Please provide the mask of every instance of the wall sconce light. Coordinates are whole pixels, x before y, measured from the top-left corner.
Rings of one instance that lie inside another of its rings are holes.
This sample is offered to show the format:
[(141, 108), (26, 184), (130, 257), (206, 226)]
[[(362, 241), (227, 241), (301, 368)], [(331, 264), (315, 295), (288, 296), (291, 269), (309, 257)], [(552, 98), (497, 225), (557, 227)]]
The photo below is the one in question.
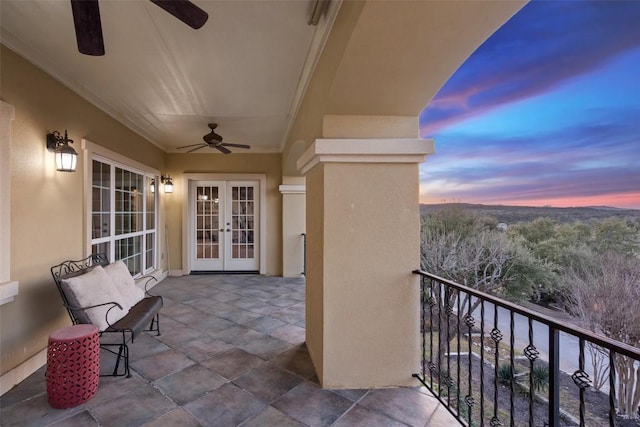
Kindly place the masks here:
[(172, 193), (173, 191), (173, 185), (172, 180), (169, 175), (166, 176), (162, 175), (161, 177), (161, 181), (164, 186), (164, 189), (165, 193)]
[(55, 153), (57, 171), (69, 172), (73, 172), (76, 170), (77, 160), (77, 152), (68, 144), (74, 142), (70, 138), (69, 140), (66, 129), (65, 131), (64, 138), (57, 130), (47, 135), (47, 143), (46, 141), (47, 150)]
[(150, 189), (150, 193), (155, 193), (155, 181), (153, 178), (150, 182), (149, 189)]

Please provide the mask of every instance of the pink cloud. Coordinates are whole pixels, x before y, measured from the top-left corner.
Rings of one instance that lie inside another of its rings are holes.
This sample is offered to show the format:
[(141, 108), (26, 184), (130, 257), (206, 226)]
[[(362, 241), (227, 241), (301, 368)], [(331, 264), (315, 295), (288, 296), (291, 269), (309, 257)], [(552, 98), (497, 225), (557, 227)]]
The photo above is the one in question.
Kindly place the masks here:
[(444, 195), (430, 194), (426, 197), (422, 197), (419, 202), (429, 204), (448, 202), (472, 203), (492, 205), (533, 206), (574, 207), (599, 206), (605, 206), (630, 209), (640, 209), (640, 190), (635, 192), (615, 193), (603, 195), (583, 196), (547, 197), (532, 198), (512, 196), (507, 198), (493, 197), (489, 196), (479, 197), (472, 196), (466, 199), (448, 198)]

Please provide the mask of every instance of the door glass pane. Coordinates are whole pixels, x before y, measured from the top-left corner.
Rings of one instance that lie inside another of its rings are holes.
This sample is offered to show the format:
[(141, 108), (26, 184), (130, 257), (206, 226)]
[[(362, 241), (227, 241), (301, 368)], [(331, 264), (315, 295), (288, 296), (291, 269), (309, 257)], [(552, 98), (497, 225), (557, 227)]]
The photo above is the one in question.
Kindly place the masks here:
[(220, 256), (220, 236), (219, 225), (220, 221), (219, 200), (219, 188), (216, 186), (196, 186), (196, 195), (195, 199), (196, 207), (195, 211), (196, 215), (195, 221), (196, 227), (195, 231), (196, 237), (196, 259), (218, 259)]
[(254, 256), (253, 251), (254, 227), (253, 206), (254, 202), (253, 197), (253, 186), (232, 186), (232, 216), (231, 220), (232, 228), (232, 241), (231, 256), (235, 259), (252, 259)]

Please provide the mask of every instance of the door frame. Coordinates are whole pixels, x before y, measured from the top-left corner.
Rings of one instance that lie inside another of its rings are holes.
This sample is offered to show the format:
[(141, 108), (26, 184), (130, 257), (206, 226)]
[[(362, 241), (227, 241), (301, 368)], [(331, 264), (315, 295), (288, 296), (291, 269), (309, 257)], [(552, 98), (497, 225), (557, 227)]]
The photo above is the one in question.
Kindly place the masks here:
[(246, 174), (224, 173), (184, 173), (183, 177), (181, 189), (183, 195), (182, 212), (182, 275), (188, 275), (192, 269), (191, 262), (189, 255), (189, 246), (192, 242), (189, 230), (190, 215), (192, 214), (189, 210), (191, 206), (189, 198), (189, 188), (192, 181), (258, 181), (259, 185), (259, 249), (259, 274), (266, 274), (266, 249), (267, 245), (266, 238), (267, 211), (266, 206), (266, 174)]

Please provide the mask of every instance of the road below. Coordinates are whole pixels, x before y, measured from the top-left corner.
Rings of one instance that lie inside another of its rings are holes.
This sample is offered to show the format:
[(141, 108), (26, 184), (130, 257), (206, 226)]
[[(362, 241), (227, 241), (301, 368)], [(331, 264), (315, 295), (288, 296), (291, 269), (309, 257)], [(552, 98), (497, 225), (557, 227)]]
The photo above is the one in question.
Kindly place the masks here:
[[(579, 368), (579, 341), (577, 337), (560, 331), (559, 344), (560, 370), (571, 375)], [(539, 359), (549, 362), (549, 326), (533, 320), (532, 324), (533, 336), (533, 344), (540, 353)], [(514, 346), (517, 352), (523, 354), (524, 350), (529, 344), (529, 319), (519, 314), (514, 314)], [(502, 342), (509, 346), (511, 330), (510, 311), (498, 306), (498, 319), (497, 324), (503, 336)], [(485, 302), (485, 335), (488, 336), (494, 325), (494, 304)], [(585, 364), (584, 369), (593, 380), (593, 373), (592, 356), (585, 345)], [(479, 326), (480, 308), (478, 307), (473, 314), (476, 319), (476, 326)], [(548, 316), (552, 316), (554, 312), (540, 307), (540, 312)], [(566, 314), (558, 313), (564, 322)], [(602, 391), (608, 391), (608, 387), (603, 387)]]

